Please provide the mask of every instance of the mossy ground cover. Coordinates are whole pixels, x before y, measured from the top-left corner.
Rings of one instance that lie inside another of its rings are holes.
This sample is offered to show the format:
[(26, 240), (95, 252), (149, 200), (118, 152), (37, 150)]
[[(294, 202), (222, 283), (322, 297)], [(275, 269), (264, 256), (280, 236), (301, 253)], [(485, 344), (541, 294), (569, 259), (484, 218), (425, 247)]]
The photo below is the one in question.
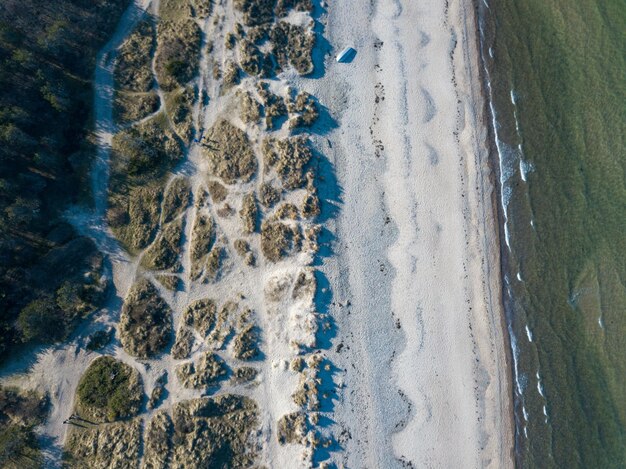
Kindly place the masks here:
[(77, 409), (84, 418), (92, 418), (111, 422), (117, 420), (130, 418), (138, 414), (143, 396), (142, 386), (138, 372), (129, 366), (109, 356), (102, 356), (93, 361), (81, 378), (77, 388)]

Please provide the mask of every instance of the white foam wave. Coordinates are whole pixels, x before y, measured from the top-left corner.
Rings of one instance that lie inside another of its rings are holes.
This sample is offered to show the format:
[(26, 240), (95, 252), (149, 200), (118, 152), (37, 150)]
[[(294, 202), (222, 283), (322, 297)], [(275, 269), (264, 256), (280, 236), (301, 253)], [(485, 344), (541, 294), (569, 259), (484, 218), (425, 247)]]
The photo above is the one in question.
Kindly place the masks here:
[(527, 335), (528, 341), (532, 343), (533, 341), (533, 337), (532, 333), (529, 328), (527, 324), (525, 327), (525, 330)]
[(545, 399), (544, 391), (542, 386), (539, 371), (536, 372), (537, 384), (537, 389), (539, 394)]
[(523, 282), (521, 275), (521, 274), (519, 271), (516, 276), (516, 277), (519, 282)]
[(500, 184), (501, 204), (503, 211), (503, 223), (505, 238), (505, 242), (510, 252), (511, 249), (508, 228), (508, 218), (507, 207), (508, 203), (507, 196), (510, 196), (510, 189), (507, 190), (506, 181), (510, 175), (508, 173), (505, 161), (505, 152), (503, 146), (503, 142), (500, 141), (498, 134), (498, 128), (495, 109), (493, 99), (493, 92), (491, 83), (486, 65), (484, 65), (484, 70), (487, 77), (487, 87), (489, 95), (489, 103), (492, 120), (492, 127), (494, 131), (494, 138), (498, 155), (500, 178)]
[[(526, 182), (528, 174), (534, 170), (534, 166), (529, 162), (524, 160), (521, 156), (520, 159), (519, 166), (520, 172), (520, 176), (522, 180), (522, 181)], [(522, 154), (521, 151), (521, 143), (519, 147), (520, 149), (520, 155)]]
[[(509, 327), (509, 332), (511, 344), (513, 361), (514, 367), (514, 379), (517, 393), (522, 399), (524, 385), (523, 381), (523, 377), (519, 370), (518, 357), (519, 359), (519, 350), (517, 344), (516, 338), (510, 326)], [(523, 401), (522, 404), (523, 407)]]

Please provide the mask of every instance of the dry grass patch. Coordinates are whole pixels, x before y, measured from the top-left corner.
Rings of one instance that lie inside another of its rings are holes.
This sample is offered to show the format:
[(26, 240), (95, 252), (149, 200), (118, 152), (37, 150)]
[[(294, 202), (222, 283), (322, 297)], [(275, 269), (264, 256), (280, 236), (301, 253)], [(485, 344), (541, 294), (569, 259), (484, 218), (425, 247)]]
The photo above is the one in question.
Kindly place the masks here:
[(82, 429), (73, 428), (69, 435), (65, 444), (64, 467), (72, 469), (79, 469), (92, 468), (97, 469), (120, 468), (137, 468), (139, 464), (142, 430), (142, 422), (139, 418), (128, 422), (120, 422)]
[(181, 267), (180, 261), (181, 247), (181, 243), (183, 231), (183, 220), (181, 218), (164, 225), (160, 233), (154, 242), (144, 253), (141, 262), (142, 266), (149, 270), (172, 271), (178, 271)]
[[(258, 406), (252, 399), (238, 395), (226, 394), (210, 399), (195, 399), (177, 404), (173, 410), (174, 433), (172, 439), (176, 443), (173, 448), (172, 467), (208, 467), (241, 469), (255, 466), (257, 448), (251, 441), (258, 427)], [(199, 440), (204, 444), (198, 445)]]
[(189, 358), (190, 353), (192, 349), (194, 342), (194, 336), (192, 332), (186, 327), (180, 327), (178, 331), (176, 336), (176, 340), (173, 346), (171, 351), (171, 355), (176, 359), (185, 359)]
[(307, 422), (306, 415), (302, 412), (296, 412), (287, 414), (280, 418), (277, 425), (277, 436), (278, 440), (281, 445), (295, 443), (304, 443), (306, 438), (307, 430)]
[(109, 194), (109, 208), (107, 212), (108, 223), (116, 237), (131, 253), (136, 253), (149, 245), (157, 231), (159, 220), (159, 210), (162, 192), (158, 184), (149, 185), (130, 188), (127, 193), (115, 194)]
[(191, 276), (192, 280), (198, 279), (201, 275), (205, 267), (207, 259), (212, 249), (215, 239), (215, 230), (212, 218), (208, 215), (203, 213), (198, 213), (195, 220), (192, 230), (191, 243)]
[(210, 299), (202, 299), (194, 302), (188, 306), (183, 316), (183, 320), (186, 325), (193, 328), (204, 338), (208, 337), (216, 322), (217, 308), (214, 301)]
[(261, 77), (272, 77), (274, 70), (274, 62), (270, 54), (261, 52), (259, 48), (251, 41), (247, 39), (240, 40), (239, 55), (239, 63), (243, 71), (249, 75)]
[(189, 204), (191, 196), (191, 189), (188, 178), (177, 176), (171, 182), (164, 196), (162, 207), (162, 222), (167, 223), (173, 220), (182, 214)]
[(226, 255), (225, 249), (220, 245), (215, 245), (211, 250), (208, 255), (206, 259), (205, 272), (205, 282), (217, 280), (220, 270), (223, 261)]
[(138, 93), (133, 93), (116, 91), (113, 110), (113, 116), (116, 123), (123, 125), (134, 123), (151, 115), (158, 111), (160, 103), (159, 97), (156, 92)]
[(297, 11), (306, 11), (310, 13), (313, 11), (313, 4), (311, 0), (277, 0), (275, 9), (275, 13), (277, 17), (281, 17), (287, 15), (290, 9), (294, 9)]
[(225, 120), (221, 120), (212, 127), (203, 139), (204, 154), (209, 163), (211, 174), (219, 177), (229, 184), (249, 181), (256, 171), (257, 163), (252, 147), (245, 132)]
[(243, 91), (238, 93), (239, 101), (239, 106), (241, 118), (243, 122), (247, 124), (256, 123), (259, 121), (261, 114), (261, 109), (260, 105), (249, 91)]
[(161, 88), (166, 91), (172, 91), (178, 87), (182, 87), (192, 80), (198, 71), (199, 65), (201, 38), (201, 32), (195, 21), (186, 18), (182, 15), (174, 20), (162, 19), (157, 28), (157, 44), (155, 68)]
[(283, 98), (275, 94), (270, 91), (268, 83), (264, 82), (259, 82), (257, 85), (257, 91), (262, 100), (266, 128), (270, 130), (274, 129), (278, 120), (283, 117), (287, 116), (287, 107)]
[(306, 75), (312, 73), (314, 69), (314, 65), (312, 59), (312, 51), (315, 44), (315, 37), (314, 33), (308, 32), (300, 26), (283, 21), (279, 21), (270, 32), (270, 39), (272, 42), (272, 50), (281, 68), (286, 68), (291, 64), (300, 75)]
[(202, 354), (197, 363), (190, 362), (179, 365), (176, 369), (177, 376), (182, 385), (187, 388), (198, 389), (210, 387), (217, 385), (220, 380), (224, 379), (227, 373), (227, 369), (223, 360), (215, 354), (207, 352)]
[(170, 291), (176, 291), (179, 286), (181, 281), (179, 277), (175, 275), (157, 275), (155, 278), (163, 287)]
[(140, 125), (131, 127), (117, 133), (113, 138), (112, 147), (111, 186), (110, 190), (114, 193), (118, 192), (128, 185), (139, 185), (161, 177), (183, 158), (183, 150), (178, 139), (169, 127), (163, 115), (159, 115)]
[(214, 0), (190, 0), (190, 7), (192, 16), (200, 19), (204, 19), (211, 15), (213, 7)]
[(230, 381), (232, 385), (239, 385), (249, 383), (253, 381), (257, 377), (259, 372), (256, 368), (246, 366), (235, 369)]
[(165, 392), (165, 386), (167, 382), (167, 373), (165, 370), (159, 377), (156, 381), (149, 398), (147, 405), (147, 409), (154, 409), (158, 405), (162, 398)]
[(121, 342), (126, 352), (138, 358), (150, 358), (163, 351), (169, 341), (172, 327), (171, 320), (172, 313), (169, 307), (160, 296), (152, 284), (143, 278), (133, 286), (128, 294), (121, 312), (119, 327)]
[(285, 189), (291, 190), (302, 186), (304, 182), (303, 171), (305, 167), (312, 158), (312, 153), (310, 149), (308, 139), (303, 136), (298, 136), (280, 140), (272, 138), (266, 138), (263, 143), (263, 154), (266, 168), (274, 168), (278, 174), (282, 182)]
[(314, 177), (312, 172), (307, 172), (307, 191), (302, 201), (302, 205), (301, 210), (303, 217), (310, 219), (317, 217), (321, 213), (320, 202), (317, 192), (317, 189), (314, 183)]
[(239, 213), (242, 221), (244, 234), (251, 234), (256, 231), (258, 214), (258, 210), (255, 197), (253, 192), (245, 195), (242, 202), (242, 207)]
[(239, 308), (238, 302), (230, 301), (226, 301), (222, 306), (217, 313), (216, 318), (215, 326), (207, 338), (207, 343), (216, 350), (222, 349), (231, 336), (233, 328), (232, 324), (232, 320)]
[(226, 198), (228, 194), (228, 189), (223, 185), (217, 181), (209, 181), (207, 185), (208, 190), (210, 195), (213, 202), (217, 204), (223, 202)]
[[(224, 92), (226, 91), (234, 86), (238, 85), (240, 82), (240, 69), (234, 62), (230, 61), (226, 63), (224, 70), (222, 84)], [(218, 79), (221, 72), (219, 70), (219, 65), (215, 64), (217, 67), (217, 71)], [(213, 74), (215, 78), (216, 75), (216, 68), (214, 66)]]
[(233, 353), (235, 357), (240, 360), (251, 360), (259, 356), (260, 352), (258, 344), (259, 340), (259, 336), (257, 328), (253, 324), (249, 323), (242, 327), (242, 328), (236, 335), (233, 341)]
[(261, 25), (272, 22), (274, 19), (274, 7), (277, 0), (234, 0), (234, 7), (243, 14), (243, 21), (246, 26), (254, 26)]
[(256, 264), (256, 258), (254, 254), (251, 250), (251, 248), (249, 244), (246, 240), (242, 239), (238, 239), (234, 241), (234, 248), (237, 253), (245, 261), (246, 265), (253, 266)]
[(164, 411), (160, 411), (155, 414), (148, 424), (144, 434), (144, 452), (142, 464), (142, 469), (165, 469), (170, 467), (169, 461), (171, 454), (172, 442), (170, 436), (173, 430), (173, 426), (170, 416)]
[(263, 221), (261, 228), (261, 249), (265, 257), (272, 262), (277, 262), (285, 257), (298, 248), (300, 237), (299, 229), (295, 226), (291, 226), (281, 222), (273, 221)]
[(165, 106), (168, 114), (176, 132), (188, 145), (193, 134), (193, 126), (192, 111), (193, 105), (196, 99), (196, 94), (193, 87), (187, 86), (187, 87), (178, 89), (167, 94)]
[(310, 94), (305, 92), (301, 92), (293, 99), (288, 99), (287, 106), (288, 110), (291, 117), (289, 122), (289, 126), (291, 129), (299, 127), (310, 127), (319, 117), (319, 113), (316, 102)]
[(275, 188), (269, 183), (263, 183), (260, 188), (259, 193), (259, 200), (262, 205), (267, 208), (270, 208), (276, 204), (280, 200), (281, 196), (280, 191)]
[(115, 67), (114, 76), (116, 89), (139, 92), (147, 92), (152, 88), (153, 82), (153, 77), (151, 67), (151, 60), (155, 45), (155, 28), (152, 20), (149, 18), (140, 22), (136, 29), (131, 33), (118, 50), (115, 62)]
[(299, 217), (299, 213), (298, 209), (294, 204), (288, 203), (282, 203), (277, 209), (275, 213), (275, 218), (283, 220), (297, 220)]

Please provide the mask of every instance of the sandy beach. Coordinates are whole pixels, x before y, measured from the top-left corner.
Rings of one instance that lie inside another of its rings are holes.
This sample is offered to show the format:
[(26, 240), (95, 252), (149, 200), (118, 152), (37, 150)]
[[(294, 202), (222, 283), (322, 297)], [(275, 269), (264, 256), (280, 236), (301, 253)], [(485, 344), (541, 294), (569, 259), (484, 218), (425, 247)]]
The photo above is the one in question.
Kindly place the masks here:
[(488, 138), (479, 74), (474, 12), (471, 2), (407, 2), (379, 0), (368, 9), (349, 1), (328, 9), (328, 36), (337, 49), (349, 44), (359, 51), (352, 65), (331, 64), (318, 89), (321, 101), (331, 103), (339, 126), (329, 135), (341, 193), (341, 211), (333, 230), (335, 255), (324, 269), (334, 292), (333, 315), (338, 323), (334, 361), (341, 370), (340, 398), (335, 415), (346, 448), (342, 458), (347, 467), (512, 467), (511, 374), (503, 334), (497, 226), (488, 158)]
[[(242, 16), (229, 2), (217, 2), (205, 18), (191, 9), (175, 13), (202, 32), (197, 76), (189, 82), (200, 96), (187, 111), (190, 134), (179, 160), (160, 181), (164, 201), (174, 184), (187, 183), (189, 196), (169, 221), (161, 200), (152, 242), (133, 253), (107, 224), (113, 139), (126, 130), (113, 121), (114, 56), (147, 11), (159, 18), (163, 2), (138, 1), (126, 11), (114, 36), (99, 53), (95, 81), (94, 105), (99, 151), (92, 173), (94, 208), (69, 210), (67, 218), (81, 234), (90, 237), (109, 258), (110, 301), (62, 345), (36, 350), (2, 369), (3, 382), (48, 393), (51, 415), (39, 430), (48, 467), (60, 465), (61, 448), (72, 437), (107, 431), (107, 423), (80, 431), (64, 424), (77, 404), (76, 389), (81, 376), (99, 354), (108, 354), (136, 372), (148, 397), (161, 385), (155, 406), (142, 407), (133, 416), (138, 428), (175, 414), (181, 405), (227, 394), (249, 402), (256, 430), (241, 429), (250, 457), (268, 467), (513, 467), (513, 449), (510, 368), (502, 322), (499, 247), (488, 137), (472, 2), (375, 0), (365, 7), (362, 1), (314, 2), (313, 11), (287, 11), (283, 24), (316, 37), (310, 74), (287, 67), (266, 83), (249, 74), (225, 88), (222, 72), (242, 58), (232, 42)], [(137, 338), (122, 335), (121, 324), (141, 281), (150, 287), (170, 316), (171, 334), (165, 347), (150, 356), (140, 356), (127, 345)], [(268, 95), (292, 108), (295, 91), (319, 108), (315, 123), (302, 130), (290, 127), (305, 111), (285, 110), (278, 127), (245, 119), (239, 108), (242, 93), (269, 106)], [(213, 168), (211, 150), (236, 138), (245, 142), (257, 165), (248, 176), (225, 177)], [(305, 134), (313, 156), (298, 146), (296, 154), (308, 154), (301, 168), (281, 173), (267, 155), (268, 141), (296, 142)], [(146, 72), (154, 80), (158, 103), (155, 111), (127, 125), (139, 128), (152, 121), (178, 132), (154, 56)], [(172, 269), (158, 269), (145, 262), (151, 250), (174, 226), (181, 226)], [(192, 329), (188, 313), (190, 306), (209, 299), (223, 305), (211, 335)], [(191, 385), (181, 369), (192, 369), (209, 356), (225, 364), (219, 386)], [(211, 253), (217, 249), (216, 271), (209, 275), (209, 249), (195, 254), (202, 219), (212, 227)], [(110, 343), (97, 352), (85, 350), (87, 337), (106, 326), (118, 330)], [(245, 329), (260, 343), (252, 356), (236, 354)], [(267, 245), (271, 226), (283, 229), (284, 247), (275, 254)], [(232, 134), (216, 144), (206, 133), (229, 120)], [(358, 51), (350, 63), (337, 63), (333, 57), (347, 45)], [(137, 448), (150, 442), (148, 430), (135, 435), (126, 429)], [(242, 383), (233, 378), (235, 370), (253, 370), (252, 378)], [(261, 195), (270, 185), (278, 200), (263, 204)], [(306, 216), (307, 200), (322, 207)], [(252, 200), (254, 215), (246, 217), (246, 200)], [(175, 464), (175, 448), (163, 464)], [(212, 190), (218, 181), (223, 194), (217, 198)], [(174, 357), (174, 349), (181, 343), (186, 352)], [(153, 467), (137, 449), (143, 467)], [(125, 448), (113, 455), (123, 459)]]

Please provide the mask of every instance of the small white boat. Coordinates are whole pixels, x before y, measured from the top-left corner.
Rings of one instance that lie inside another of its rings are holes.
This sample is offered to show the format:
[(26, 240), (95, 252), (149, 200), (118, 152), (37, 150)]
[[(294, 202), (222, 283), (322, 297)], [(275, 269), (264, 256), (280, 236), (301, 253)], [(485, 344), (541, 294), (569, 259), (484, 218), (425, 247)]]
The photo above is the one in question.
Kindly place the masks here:
[(336, 57), (336, 61), (339, 63), (344, 63), (351, 62), (353, 58), (354, 58), (356, 54), (356, 50), (351, 47), (347, 47), (341, 51)]

